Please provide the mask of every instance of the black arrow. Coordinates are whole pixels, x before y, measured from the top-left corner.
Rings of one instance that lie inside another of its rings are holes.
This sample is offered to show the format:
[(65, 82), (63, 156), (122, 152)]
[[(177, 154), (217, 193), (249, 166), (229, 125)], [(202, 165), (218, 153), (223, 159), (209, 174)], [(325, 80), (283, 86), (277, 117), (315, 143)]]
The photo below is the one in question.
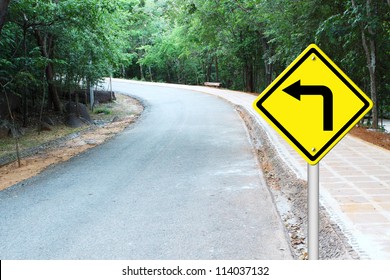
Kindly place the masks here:
[(299, 80), (282, 90), (299, 101), (301, 100), (301, 95), (323, 95), (323, 131), (333, 131), (333, 98), (332, 91), (328, 87), (320, 85), (301, 85)]

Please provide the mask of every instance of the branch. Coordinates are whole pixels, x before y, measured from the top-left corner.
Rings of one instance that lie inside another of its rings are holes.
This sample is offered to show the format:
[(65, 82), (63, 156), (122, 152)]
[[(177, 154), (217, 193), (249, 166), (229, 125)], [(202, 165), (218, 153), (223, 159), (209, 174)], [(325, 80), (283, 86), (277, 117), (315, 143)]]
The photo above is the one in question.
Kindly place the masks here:
[[(372, 60), (372, 56), (367, 42), (367, 38), (365, 32), (363, 24), (361, 22), (360, 26), (361, 32), (362, 44), (366, 57), (367, 66), (369, 69), (370, 72), (371, 70), (372, 64), (374, 61)], [(356, 0), (351, 0), (352, 5), (355, 10), (357, 7), (355, 1)], [(369, 0), (367, 0), (367, 10), (369, 7)], [(369, 33), (371, 34), (370, 30)], [(366, 12), (369, 13), (369, 11)], [(375, 69), (375, 66), (374, 67)]]
[[(241, 3), (240, 4), (238, 0), (235, 0), (235, 4), (243, 11), (247, 13), (252, 12), (252, 9), (250, 9), (243, 7)], [(390, 1), (390, 0), (387, 0), (389, 1)]]
[(0, 86), (2, 87), (4, 92), (5, 92), (5, 88), (9, 85), (8, 84), (12, 83), (12, 82), (14, 79), (14, 77), (12, 77), (11, 80), (10, 79), (7, 83), (3, 84), (0, 82)]

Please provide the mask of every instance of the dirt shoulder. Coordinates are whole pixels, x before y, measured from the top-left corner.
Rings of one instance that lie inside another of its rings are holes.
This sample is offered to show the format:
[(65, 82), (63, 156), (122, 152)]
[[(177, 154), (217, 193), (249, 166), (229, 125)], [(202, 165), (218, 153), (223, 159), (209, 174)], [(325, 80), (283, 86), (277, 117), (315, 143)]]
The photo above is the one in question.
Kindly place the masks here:
[(365, 141), (389, 150), (390, 150), (390, 133), (387, 133), (376, 131), (361, 127), (355, 127), (348, 133), (353, 136), (361, 139)]
[[(58, 125), (51, 131), (43, 131), (40, 135), (35, 131), (29, 131), (21, 139), (22, 152), (21, 168), (16, 161), (0, 166), (0, 191), (22, 181), (38, 174), (51, 165), (66, 161), (75, 156), (108, 140), (136, 121), (143, 111), (143, 106), (139, 101), (124, 95), (117, 94), (117, 98), (115, 102), (101, 105), (95, 108), (95, 112), (102, 112), (98, 114), (90, 113), (96, 125), (87, 126), (77, 129), (72, 129), (68, 128), (63, 125)], [(8, 160), (10, 154), (5, 151), (14, 149), (14, 141), (8, 140), (2, 142), (2, 153), (0, 156), (4, 161)]]

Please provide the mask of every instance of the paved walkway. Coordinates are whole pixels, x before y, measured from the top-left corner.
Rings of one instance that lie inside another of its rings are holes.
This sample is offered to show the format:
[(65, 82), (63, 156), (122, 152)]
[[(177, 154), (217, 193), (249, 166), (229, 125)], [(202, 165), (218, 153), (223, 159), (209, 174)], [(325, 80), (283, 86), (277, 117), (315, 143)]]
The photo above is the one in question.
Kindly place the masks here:
[[(384, 149), (351, 136), (346, 135), (320, 163), (320, 201), (340, 227), (349, 239), (350, 243), (359, 254), (362, 259), (383, 259), (390, 260), (390, 151)], [(252, 104), (256, 96), (240, 92), (195, 86), (171, 85), (161, 84), (161, 86), (183, 87), (215, 95), (225, 99), (234, 104), (245, 106), (265, 130), (277, 149), (281, 157), (299, 178), (306, 179), (306, 172), (307, 164), (298, 153), (289, 146), (252, 108)]]

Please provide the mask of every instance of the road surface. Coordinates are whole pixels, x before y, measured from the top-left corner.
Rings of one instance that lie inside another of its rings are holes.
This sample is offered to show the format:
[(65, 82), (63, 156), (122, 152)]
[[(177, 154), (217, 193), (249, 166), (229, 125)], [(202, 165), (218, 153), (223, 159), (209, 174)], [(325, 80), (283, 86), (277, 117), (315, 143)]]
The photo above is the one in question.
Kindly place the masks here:
[(256, 161), (243, 122), (230, 104), (214, 96), (186, 90), (134, 84), (116, 81), (113, 89), (142, 99), (147, 108), (137, 123), (109, 142), (76, 157), (65, 163), (52, 167), (33, 178), (0, 192), (0, 259), (291, 259), (291, 254), (283, 227)]

